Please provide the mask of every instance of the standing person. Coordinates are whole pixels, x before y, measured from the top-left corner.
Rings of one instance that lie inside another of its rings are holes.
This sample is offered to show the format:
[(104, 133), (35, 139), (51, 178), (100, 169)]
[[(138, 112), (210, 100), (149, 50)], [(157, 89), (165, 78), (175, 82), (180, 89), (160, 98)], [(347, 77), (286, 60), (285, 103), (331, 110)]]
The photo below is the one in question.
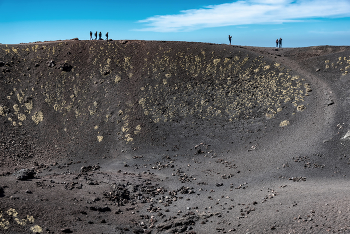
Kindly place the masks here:
[(108, 41), (108, 32), (104, 35), (106, 36), (106, 40)]
[(229, 37), (229, 42), (231, 46), (231, 42), (232, 36), (231, 35), (227, 36)]
[(90, 40), (92, 40), (92, 34), (93, 34), (91, 30), (90, 32)]
[(279, 39), (276, 39), (276, 47), (278, 48), (279, 43)]
[(95, 33), (95, 40), (97, 40), (97, 30)]
[(99, 32), (99, 40), (102, 40), (102, 34), (103, 33)]
[(279, 48), (282, 48), (282, 38), (280, 38), (279, 41)]

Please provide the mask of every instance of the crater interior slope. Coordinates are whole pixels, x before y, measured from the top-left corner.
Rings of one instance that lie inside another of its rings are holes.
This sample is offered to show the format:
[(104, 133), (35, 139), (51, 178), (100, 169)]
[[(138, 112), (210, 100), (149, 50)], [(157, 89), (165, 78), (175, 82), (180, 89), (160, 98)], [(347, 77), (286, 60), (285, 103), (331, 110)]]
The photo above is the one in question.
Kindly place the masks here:
[(349, 124), (350, 48), (326, 46), (302, 48), (265, 48), (188, 42), (154, 41), (87, 41), (71, 40), (14, 45), (0, 45), (0, 228), (3, 233), (217, 233), (326, 233), (330, 231), (344, 233), (349, 231), (347, 212), (350, 208), (347, 177), (350, 171), (348, 150), (350, 133)]

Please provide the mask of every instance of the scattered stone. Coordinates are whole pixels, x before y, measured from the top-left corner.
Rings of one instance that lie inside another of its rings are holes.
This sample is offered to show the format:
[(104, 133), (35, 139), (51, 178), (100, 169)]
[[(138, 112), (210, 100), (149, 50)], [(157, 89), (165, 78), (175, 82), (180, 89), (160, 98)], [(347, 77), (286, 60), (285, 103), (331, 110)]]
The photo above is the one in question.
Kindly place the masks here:
[(81, 183), (75, 182), (70, 182), (72, 183), (68, 183), (65, 185), (65, 189), (69, 190), (73, 190), (74, 188), (78, 189), (82, 189), (83, 185)]
[(100, 166), (98, 165), (94, 165), (92, 166), (85, 166), (81, 167), (80, 171), (81, 173), (85, 173), (91, 171), (95, 171), (100, 169)]
[(188, 228), (190, 225), (194, 225), (200, 218), (199, 216), (195, 215), (189, 215), (189, 216), (182, 218), (174, 220), (170, 220), (167, 222), (161, 223), (157, 225), (157, 227), (158, 231), (170, 233), (179, 233), (183, 232), (188, 229)]
[(292, 177), (288, 179), (291, 180), (294, 182), (306, 181), (306, 177)]
[(123, 205), (128, 202), (131, 198), (130, 197), (130, 192), (126, 187), (125, 185), (115, 185), (112, 191), (103, 193), (104, 196), (111, 201), (119, 203), (118, 204), (118, 206)]
[(327, 98), (326, 105), (329, 106), (334, 104), (334, 101), (333, 100), (329, 98), (328, 100)]
[(249, 183), (244, 182), (246, 183), (241, 184), (237, 187), (234, 189), (245, 189), (249, 186), (247, 184)]

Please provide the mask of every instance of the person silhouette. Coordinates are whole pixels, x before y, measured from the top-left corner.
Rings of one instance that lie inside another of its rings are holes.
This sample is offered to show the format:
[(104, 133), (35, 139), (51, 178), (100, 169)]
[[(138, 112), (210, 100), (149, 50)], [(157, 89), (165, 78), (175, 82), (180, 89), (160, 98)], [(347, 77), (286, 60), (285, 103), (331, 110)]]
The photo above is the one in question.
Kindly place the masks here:
[(102, 34), (103, 33), (99, 32), (99, 40), (102, 40)]
[(91, 30), (90, 32), (90, 40), (92, 40), (92, 34), (93, 34)]
[(106, 40), (108, 41), (108, 32), (104, 35), (106, 36)]
[(229, 37), (229, 42), (231, 46), (231, 42), (232, 36), (231, 35), (227, 36)]
[(95, 33), (95, 40), (97, 40), (97, 30)]
[(279, 40), (277, 39), (276, 39), (276, 46), (277, 48), (279, 44)]
[(282, 38), (280, 38), (279, 41), (279, 48), (282, 48)]

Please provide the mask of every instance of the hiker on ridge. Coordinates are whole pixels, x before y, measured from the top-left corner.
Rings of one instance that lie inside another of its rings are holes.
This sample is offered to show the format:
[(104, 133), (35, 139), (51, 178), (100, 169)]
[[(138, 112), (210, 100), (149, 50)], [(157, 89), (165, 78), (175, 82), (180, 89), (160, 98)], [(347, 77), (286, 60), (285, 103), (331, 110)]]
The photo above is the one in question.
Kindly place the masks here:
[(276, 46), (278, 49), (279, 42), (278, 38), (277, 40), (276, 38)]
[(104, 35), (106, 36), (106, 40), (108, 41), (108, 32)]
[(279, 48), (282, 48), (282, 38), (280, 38), (279, 41)]
[(95, 40), (97, 40), (97, 30), (95, 33)]
[(90, 40), (92, 40), (92, 34), (93, 34), (91, 30), (90, 32)]
[(231, 46), (231, 41), (232, 37), (233, 36), (229, 35), (229, 42)]
[(103, 33), (99, 32), (99, 40), (102, 40), (102, 34)]

